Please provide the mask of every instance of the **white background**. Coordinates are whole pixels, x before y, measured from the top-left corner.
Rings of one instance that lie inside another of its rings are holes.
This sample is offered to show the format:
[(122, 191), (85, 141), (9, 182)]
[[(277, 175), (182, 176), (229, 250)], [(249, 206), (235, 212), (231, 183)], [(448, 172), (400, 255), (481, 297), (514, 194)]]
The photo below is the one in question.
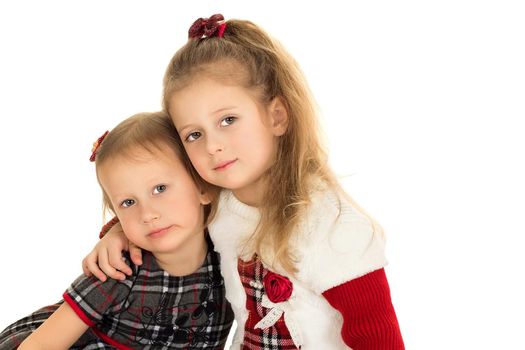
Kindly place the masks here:
[(523, 243), (524, 227), (525, 73), (525, 12), (519, 1), (368, 1), (356, 2), (216, 1), (78, 1), (47, 1), (2, 1), (0, 5), (0, 52), (1, 248), (0, 329), (43, 305), (57, 301), (68, 284), (81, 272), (81, 260), (95, 244), (102, 221), (99, 190), (89, 158), (92, 142), (104, 131), (135, 112), (159, 110), (162, 76), (171, 55), (185, 42), (188, 28), (195, 19), (221, 12), (227, 17), (253, 20), (279, 39), (302, 65), (322, 111), (333, 167), (342, 177), (350, 194), (383, 225), (387, 236), (388, 274), (394, 303), (408, 349), (525, 349), (523, 335), (525, 306)]

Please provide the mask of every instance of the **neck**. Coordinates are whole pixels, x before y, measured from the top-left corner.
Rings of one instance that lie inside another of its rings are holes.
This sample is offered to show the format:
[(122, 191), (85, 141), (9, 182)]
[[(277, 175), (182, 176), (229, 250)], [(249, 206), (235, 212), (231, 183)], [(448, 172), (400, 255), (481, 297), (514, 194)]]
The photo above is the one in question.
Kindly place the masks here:
[(153, 253), (160, 267), (173, 276), (184, 276), (192, 274), (202, 266), (208, 250), (208, 246), (203, 231), (202, 235), (197, 235), (195, 239), (186, 243), (179, 250), (172, 252)]
[(262, 205), (266, 186), (266, 182), (262, 177), (255, 182), (247, 186), (243, 187), (239, 189), (232, 190), (235, 197), (241, 202), (247, 205), (254, 207), (259, 207)]

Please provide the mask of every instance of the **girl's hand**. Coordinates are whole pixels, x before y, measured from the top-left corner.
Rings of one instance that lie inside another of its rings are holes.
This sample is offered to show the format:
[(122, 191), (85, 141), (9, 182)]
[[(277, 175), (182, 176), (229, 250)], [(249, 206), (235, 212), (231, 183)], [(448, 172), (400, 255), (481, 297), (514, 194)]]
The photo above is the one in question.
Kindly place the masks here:
[(122, 250), (130, 251), (131, 260), (137, 265), (142, 265), (141, 253), (141, 249), (129, 242), (122, 229), (120, 223), (116, 223), (99, 241), (94, 248), (82, 261), (82, 267), (83, 271), (86, 276), (95, 275), (100, 281), (106, 281), (106, 275), (114, 279), (123, 280), (132, 273), (131, 269), (122, 259)]

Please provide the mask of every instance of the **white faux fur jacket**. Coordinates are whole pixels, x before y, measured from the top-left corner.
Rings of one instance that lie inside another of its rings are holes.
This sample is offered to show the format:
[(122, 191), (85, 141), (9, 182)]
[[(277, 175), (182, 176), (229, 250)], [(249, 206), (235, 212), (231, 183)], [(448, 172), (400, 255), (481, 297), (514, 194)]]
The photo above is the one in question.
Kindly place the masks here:
[[(292, 246), (293, 252), (299, 259), (297, 266), (298, 272), (294, 278), (278, 267), (267, 267), (272, 271), (288, 277), (293, 282), (293, 293), (289, 300), (282, 304), (285, 314), (286, 325), (294, 337), (295, 345), (302, 345), (302, 350), (333, 349), (350, 349), (344, 343), (341, 337), (342, 318), (338, 311), (332, 308), (321, 293), (331, 288), (381, 268), (387, 264), (382, 237), (378, 234), (374, 233), (369, 219), (355, 208), (345, 199), (328, 190), (320, 190), (313, 193), (310, 207), (300, 224)], [(254, 232), (260, 218), (259, 211), (238, 201), (230, 190), (223, 190), (220, 196), (217, 215), (209, 226), (209, 231), (216, 250), (221, 255), (221, 270), (225, 281), (226, 295), (234, 310), (237, 327), (232, 349), (239, 349), (244, 339), (244, 325), (248, 315), (246, 307), (246, 295), (237, 270), (241, 242)], [(252, 257), (242, 257), (244, 261)]]

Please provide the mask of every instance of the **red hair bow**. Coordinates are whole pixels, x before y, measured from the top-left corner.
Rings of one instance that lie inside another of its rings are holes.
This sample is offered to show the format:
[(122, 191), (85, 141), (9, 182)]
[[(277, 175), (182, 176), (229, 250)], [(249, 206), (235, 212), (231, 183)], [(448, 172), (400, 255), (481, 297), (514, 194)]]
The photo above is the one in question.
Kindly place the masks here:
[(222, 14), (215, 14), (209, 18), (200, 18), (195, 21), (191, 26), (188, 32), (188, 38), (190, 39), (195, 38), (199, 39), (205, 37), (211, 37), (216, 36), (222, 39), (226, 27), (226, 23), (224, 22), (224, 18)]

